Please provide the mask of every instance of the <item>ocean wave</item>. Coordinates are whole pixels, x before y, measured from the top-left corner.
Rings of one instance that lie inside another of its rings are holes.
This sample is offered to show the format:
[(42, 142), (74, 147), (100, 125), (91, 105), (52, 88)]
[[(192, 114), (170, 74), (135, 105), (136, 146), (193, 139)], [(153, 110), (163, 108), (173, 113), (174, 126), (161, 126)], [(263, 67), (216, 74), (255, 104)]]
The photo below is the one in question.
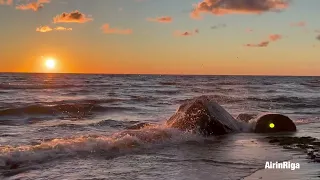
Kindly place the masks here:
[(140, 102), (138, 103), (143, 102), (150, 102), (150, 101), (152, 102), (157, 100), (159, 98), (152, 96), (144, 96), (132, 95), (130, 96), (132, 101), (135, 102)]
[(320, 85), (320, 83), (316, 81), (314, 82), (305, 82), (300, 84), (309, 88), (316, 88), (320, 87), (319, 83)]
[[(29, 80), (30, 82), (25, 83), (27, 82), (19, 83), (20, 82), (14, 83), (0, 83), (0, 90), (10, 90), (29, 89), (61, 89), (78, 88), (85, 92), (86, 89), (93, 88), (107, 88), (115, 86), (120, 86), (123, 85), (118, 83), (110, 84), (106, 84), (105, 82), (99, 83), (98, 82), (92, 83), (89, 81), (78, 82), (74, 82), (70, 81), (66, 83), (60, 82), (53, 82), (40, 80), (36, 80), (35, 82)], [(80, 89), (83, 88), (85, 89)]]
[(118, 127), (127, 127), (134, 124), (139, 123), (139, 121), (120, 121), (108, 119), (109, 120), (103, 120), (96, 123), (89, 124), (89, 126), (103, 126)]
[(17, 137), (21, 135), (22, 134), (10, 133), (2, 133), (1, 135), (0, 133), (0, 137)]
[(154, 92), (158, 93), (159, 94), (172, 95), (180, 93), (180, 90), (155, 90)]
[(26, 167), (36, 164), (43, 163), (59, 158), (70, 158), (83, 155), (84, 156), (92, 155), (112, 157), (134, 152), (140, 149), (149, 148), (159, 145), (163, 145), (167, 143), (182, 143), (188, 140), (202, 140), (204, 139), (196, 135), (183, 132), (163, 126), (156, 126), (158, 127), (146, 128), (139, 130), (129, 130), (123, 131), (107, 136), (96, 135), (86, 136), (82, 136), (67, 138), (54, 139), (33, 145), (9, 146), (0, 146), (0, 168), (3, 174), (8, 171)]
[(107, 109), (103, 107), (102, 106), (90, 104), (61, 104), (59, 105), (55, 105), (51, 106), (47, 105), (32, 105), (23, 107), (6, 109), (0, 111), (0, 116), (4, 116), (27, 115), (55, 115), (58, 113), (68, 113), (72, 114), (77, 113), (89, 113), (92, 111), (103, 111)]
[(69, 117), (80, 118), (91, 116), (95, 113), (111, 112), (118, 111), (132, 111), (138, 109), (134, 107), (110, 106), (103, 106), (103, 104), (122, 101), (123, 100), (117, 99), (102, 99), (100, 100), (90, 100), (68, 101), (51, 102), (45, 103), (37, 103), (32, 105), (28, 105), (17, 107), (13, 107), (5, 109), (0, 109), (0, 116), (12, 116), (35, 115), (45, 115), (54, 116), (65, 115)]
[(295, 124), (298, 125), (308, 124), (315, 123), (319, 123), (319, 118), (309, 118), (307, 119), (300, 119), (294, 120)]
[(44, 127), (46, 128), (50, 127), (51, 128), (68, 128), (75, 129), (89, 127), (102, 127), (106, 126), (116, 128), (124, 128), (129, 127), (138, 123), (140, 122), (138, 121), (120, 121), (109, 119), (108, 120), (104, 120), (97, 122), (86, 124), (77, 124), (63, 123), (50, 126)]
[[(224, 104), (227, 103), (235, 103), (244, 101), (246, 99), (243, 99), (239, 97), (226, 96), (222, 95), (205, 95), (209, 98), (217, 102), (218, 103)], [(178, 100), (175, 102), (181, 104), (189, 101), (193, 99), (191, 98), (191, 99)]]
[(181, 83), (169, 81), (162, 81), (164, 82), (159, 82), (160, 85), (171, 86), (178, 85)]
[(199, 93), (209, 93), (214, 92), (217, 90), (214, 88), (211, 89), (207, 88), (195, 87), (191, 89), (192, 92)]
[(50, 125), (43, 128), (40, 128), (39, 131), (44, 131), (53, 128), (72, 129), (81, 129), (89, 127), (104, 127), (106, 126), (114, 128), (126, 128), (130, 127), (139, 123), (139, 121), (120, 121), (110, 119), (104, 120), (97, 122), (86, 124), (64, 123), (52, 125), (50, 127)]
[(302, 85), (309, 87), (320, 87), (319, 83), (320, 85), (320, 79), (312, 79), (299, 83)]
[(291, 97), (283, 96), (280, 96), (276, 97), (270, 97), (272, 98), (268, 97), (263, 98), (261, 97), (248, 97), (248, 100), (252, 101), (265, 102), (270, 102), (287, 103), (294, 103), (301, 102), (301, 98), (297, 97)]
[(249, 100), (251, 100), (259, 102), (263, 102), (272, 103), (275, 107), (279, 108), (298, 109), (310, 108), (311, 109), (320, 107), (320, 98), (316, 97), (312, 98), (294, 97), (290, 97), (280, 96), (279, 97), (261, 98), (249, 98)]
[[(289, 104), (280, 104), (279, 106), (283, 108), (292, 109), (306, 109), (304, 108), (311, 109), (316, 109), (320, 108), (320, 101), (312, 101), (310, 102), (304, 102)], [(319, 110), (318, 112), (304, 112), (304, 114), (319, 114)], [(299, 113), (298, 111), (297, 113)]]
[[(222, 82), (218, 82), (214, 85), (218, 86), (229, 85), (236, 85), (239, 83), (236, 81), (220, 81)], [(245, 83), (244, 83), (242, 84), (247, 84)]]
[(83, 85), (64, 84), (14, 84), (9, 83), (5, 84), (0, 84), (0, 89), (6, 90), (10, 90), (29, 89), (63, 89), (77, 87), (83, 87)]

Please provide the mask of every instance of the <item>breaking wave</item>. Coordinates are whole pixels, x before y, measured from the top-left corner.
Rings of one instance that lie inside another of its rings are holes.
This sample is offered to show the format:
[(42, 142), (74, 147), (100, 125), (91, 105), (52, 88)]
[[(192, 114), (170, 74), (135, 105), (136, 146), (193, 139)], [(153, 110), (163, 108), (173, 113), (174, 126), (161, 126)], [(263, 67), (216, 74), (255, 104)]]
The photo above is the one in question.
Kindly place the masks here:
[(82, 136), (67, 138), (59, 138), (41, 142), (34, 145), (10, 146), (0, 146), (0, 167), (5, 171), (9, 171), (14, 169), (26, 167), (32, 165), (54, 160), (56, 159), (77, 157), (93, 155), (108, 157), (112, 157), (134, 152), (140, 150), (138, 149), (151, 148), (157, 145), (164, 145), (167, 143), (181, 143), (189, 141), (196, 141), (203, 140), (203, 138), (196, 135), (183, 132), (163, 126), (157, 126), (155, 127), (145, 128), (138, 130), (127, 130), (116, 133), (109, 136), (93, 135)]

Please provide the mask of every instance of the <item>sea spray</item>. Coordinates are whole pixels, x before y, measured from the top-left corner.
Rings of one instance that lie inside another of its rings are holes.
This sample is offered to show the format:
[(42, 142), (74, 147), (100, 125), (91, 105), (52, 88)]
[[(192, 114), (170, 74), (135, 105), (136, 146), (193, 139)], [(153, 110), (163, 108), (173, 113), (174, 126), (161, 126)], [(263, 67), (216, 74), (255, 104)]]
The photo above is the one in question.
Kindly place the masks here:
[(152, 148), (153, 146), (178, 143), (183, 143), (187, 141), (201, 141), (205, 139), (197, 135), (169, 128), (163, 125), (148, 127), (137, 130), (127, 130), (118, 132), (108, 136), (91, 135), (66, 138), (59, 138), (47, 141), (44, 141), (38, 144), (34, 145), (8, 146), (0, 147), (0, 152), (3, 156), (0, 156), (0, 167), (7, 169), (15, 168), (26, 165), (30, 163), (40, 163), (60, 158), (74, 157), (74, 156), (94, 154), (99, 155), (103, 154), (106, 156), (115, 156), (136, 151), (143, 148)]

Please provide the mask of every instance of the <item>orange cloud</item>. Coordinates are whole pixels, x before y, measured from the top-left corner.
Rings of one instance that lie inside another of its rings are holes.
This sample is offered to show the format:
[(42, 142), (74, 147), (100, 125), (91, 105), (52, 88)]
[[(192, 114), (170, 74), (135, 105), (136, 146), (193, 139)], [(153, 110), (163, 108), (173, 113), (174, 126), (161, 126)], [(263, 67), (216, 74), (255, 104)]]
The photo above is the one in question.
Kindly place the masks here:
[(12, 5), (13, 1), (14, 0), (0, 0), (0, 5)]
[(191, 17), (196, 18), (200, 18), (201, 13), (209, 13), (215, 15), (236, 14), (260, 14), (265, 12), (274, 11), (280, 11), (287, 8), (289, 4), (288, 5), (288, 0), (202, 0), (204, 1), (197, 4), (196, 4), (194, 9), (191, 14)]
[(306, 26), (306, 22), (302, 21), (294, 23), (291, 23), (291, 26), (296, 27), (302, 27)]
[(164, 17), (151, 18), (147, 18), (148, 21), (154, 22), (165, 23), (169, 23), (173, 21), (173, 18), (169, 16), (162, 16)]
[(132, 29), (125, 29), (111, 28), (109, 24), (104, 24), (101, 28), (103, 32), (103, 33), (108, 34), (117, 34), (126, 35), (131, 34), (133, 33)]
[(267, 47), (269, 45), (269, 41), (263, 41), (263, 42), (256, 44), (247, 44), (244, 46), (251, 47)]
[(37, 28), (36, 31), (39, 32), (46, 33), (44, 32), (49, 32), (53, 30), (51, 27), (47, 26), (41, 26)]
[(73, 29), (72, 28), (68, 28), (60, 26), (59, 26), (54, 29), (57, 31), (72, 31)]
[(251, 47), (267, 47), (270, 43), (272, 41), (274, 42), (280, 40), (282, 37), (282, 35), (278, 34), (271, 34), (268, 39), (268, 40), (260, 42), (262, 43), (254, 44), (247, 44), (244, 46)]
[(72, 28), (66, 28), (61, 26), (55, 27), (57, 28), (52, 28), (49, 26), (41, 26), (37, 28), (36, 31), (39, 32), (43, 33), (47, 32), (56, 31), (72, 31)]
[(282, 36), (278, 34), (273, 34), (269, 36), (269, 39), (272, 41), (276, 41), (282, 38)]
[(199, 31), (200, 30), (196, 29), (193, 31), (185, 31), (183, 32), (179, 31), (179, 30), (174, 32), (174, 35), (177, 36), (182, 36), (183, 37), (188, 36), (192, 36), (199, 33)]
[(42, 4), (46, 3), (50, 3), (50, 0), (39, 0), (36, 2), (31, 2), (27, 4), (18, 5), (17, 4), (16, 9), (21, 10), (30, 10), (37, 11), (45, 6)]
[(76, 10), (76, 11), (71, 12), (69, 13), (65, 13), (65, 12), (53, 18), (53, 22), (56, 23), (85, 23), (93, 20), (93, 19), (88, 17), (84, 14)]

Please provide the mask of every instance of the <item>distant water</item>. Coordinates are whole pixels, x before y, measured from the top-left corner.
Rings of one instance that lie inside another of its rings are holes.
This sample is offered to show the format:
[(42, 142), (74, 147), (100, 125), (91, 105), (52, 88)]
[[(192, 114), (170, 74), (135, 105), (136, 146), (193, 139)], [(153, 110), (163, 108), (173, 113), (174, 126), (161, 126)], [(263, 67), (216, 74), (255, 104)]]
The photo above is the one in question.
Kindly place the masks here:
[[(184, 101), (202, 95), (209, 95), (225, 108), (234, 116), (244, 113), (256, 116), (266, 113), (273, 112), (287, 115), (297, 123), (300, 134), (320, 137), (318, 130), (320, 119), (320, 77), (273, 77), (251, 76), (172, 76), (150, 75), (88, 75), (66, 74), (0, 74), (0, 177), (7, 179), (190, 179), (239, 179), (247, 176), (264, 167), (265, 161), (291, 159), (293, 155), (265, 142), (263, 136), (252, 134), (240, 134), (206, 138), (168, 128), (163, 125), (164, 121), (169, 118)], [(125, 131), (125, 128), (141, 122), (145, 122), (159, 124), (155, 128), (138, 131)]]

